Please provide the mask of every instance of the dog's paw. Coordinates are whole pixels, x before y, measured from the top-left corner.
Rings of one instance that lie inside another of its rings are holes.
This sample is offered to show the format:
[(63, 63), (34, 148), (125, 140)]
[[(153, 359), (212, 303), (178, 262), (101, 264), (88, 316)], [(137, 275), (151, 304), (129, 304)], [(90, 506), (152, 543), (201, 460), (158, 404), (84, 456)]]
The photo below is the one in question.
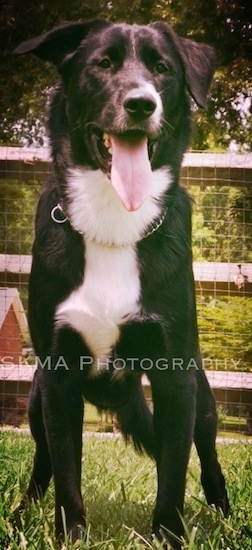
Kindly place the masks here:
[(157, 539), (160, 544), (161, 542), (161, 547), (165, 550), (181, 550), (182, 546), (182, 541), (180, 538), (173, 534), (163, 526), (159, 526), (155, 528), (153, 528), (152, 538), (153, 540)]
[(86, 524), (85, 519), (86, 518), (82, 517), (81, 521), (67, 521), (64, 510), (62, 509), (62, 525), (56, 525), (56, 532), (55, 532), (58, 543), (61, 550), (69, 547), (69, 542), (72, 544), (76, 543), (76, 541), (86, 541)]

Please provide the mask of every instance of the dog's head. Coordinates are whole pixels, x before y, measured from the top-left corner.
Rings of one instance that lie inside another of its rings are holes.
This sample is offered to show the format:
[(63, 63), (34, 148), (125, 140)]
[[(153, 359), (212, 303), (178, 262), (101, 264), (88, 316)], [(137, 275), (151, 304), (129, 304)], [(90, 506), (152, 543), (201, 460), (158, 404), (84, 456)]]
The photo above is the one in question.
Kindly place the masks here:
[[(67, 135), (70, 141), (74, 162), (100, 169), (107, 174), (121, 199), (128, 210), (135, 210), (143, 203), (150, 190), (152, 169), (162, 164), (160, 151), (164, 149), (165, 140), (177, 131), (178, 121), (181, 127), (185, 126), (183, 118), (188, 117), (188, 92), (199, 106), (205, 107), (207, 94), (214, 69), (214, 50), (209, 46), (180, 37), (165, 23), (154, 23), (146, 26), (115, 24), (100, 20), (85, 23), (64, 23), (46, 34), (24, 42), (14, 52), (20, 54), (32, 52), (39, 57), (55, 64), (62, 77), (61, 102), (64, 106), (61, 117), (62, 128), (58, 128), (58, 135)], [(182, 149), (188, 144), (184, 143)]]

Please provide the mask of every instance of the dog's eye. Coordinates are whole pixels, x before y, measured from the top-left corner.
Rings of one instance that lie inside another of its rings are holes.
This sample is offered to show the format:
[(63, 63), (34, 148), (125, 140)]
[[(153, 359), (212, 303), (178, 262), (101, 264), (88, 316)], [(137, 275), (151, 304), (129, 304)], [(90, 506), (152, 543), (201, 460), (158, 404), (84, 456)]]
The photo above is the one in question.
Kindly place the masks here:
[(98, 62), (99, 67), (103, 68), (104, 69), (109, 69), (111, 67), (111, 63), (109, 59), (109, 58), (106, 57), (104, 58), (99, 61)]
[(156, 66), (156, 71), (160, 74), (161, 74), (165, 72), (169, 72), (169, 68), (166, 64), (162, 62), (158, 62)]

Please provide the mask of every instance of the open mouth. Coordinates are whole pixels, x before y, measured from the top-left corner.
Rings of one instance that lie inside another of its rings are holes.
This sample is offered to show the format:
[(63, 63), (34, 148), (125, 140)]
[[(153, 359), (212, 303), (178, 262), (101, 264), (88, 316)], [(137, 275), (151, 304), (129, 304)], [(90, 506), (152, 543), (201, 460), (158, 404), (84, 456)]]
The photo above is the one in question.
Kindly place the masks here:
[[(112, 160), (112, 143), (111, 136), (114, 135), (107, 132), (104, 132), (97, 127), (93, 126), (90, 132), (90, 139), (92, 144), (92, 148), (96, 158), (96, 160), (102, 170), (110, 176)], [(136, 143), (146, 135), (139, 130), (130, 130), (120, 134), (114, 134), (120, 138), (132, 143), (132, 144)], [(155, 145), (155, 141), (147, 138), (148, 154), (150, 162), (154, 153)]]
[(155, 144), (148, 137), (148, 136), (139, 130), (132, 130), (119, 134), (104, 132), (93, 126), (90, 134), (90, 138), (93, 154), (100, 169), (107, 174), (116, 192), (120, 198), (125, 208), (130, 211), (137, 210), (143, 203), (151, 191), (153, 179), (152, 175), (151, 162)]
[(112, 160), (112, 150), (109, 144), (109, 134), (102, 132), (98, 127), (92, 126), (90, 130), (89, 137), (91, 144), (93, 153), (95, 157), (96, 162), (101, 169), (106, 173), (110, 175)]

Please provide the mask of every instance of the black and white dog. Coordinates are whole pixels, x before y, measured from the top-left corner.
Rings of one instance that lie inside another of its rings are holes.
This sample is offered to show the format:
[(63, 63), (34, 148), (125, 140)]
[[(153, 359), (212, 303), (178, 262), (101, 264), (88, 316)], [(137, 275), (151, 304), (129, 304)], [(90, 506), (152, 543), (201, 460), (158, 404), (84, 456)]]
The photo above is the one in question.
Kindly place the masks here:
[[(157, 461), (158, 490), (153, 522), (153, 533), (180, 548), (177, 538), (183, 534), (181, 515), (183, 511), (186, 471), (193, 438), (201, 461), (202, 482), (208, 503), (221, 508), (226, 515), (229, 508), (225, 484), (215, 450), (216, 424), (215, 403), (202, 368), (199, 350), (191, 249), (191, 201), (178, 183), (181, 162), (191, 131), (190, 96), (203, 108), (214, 69), (214, 50), (209, 46), (179, 37), (167, 24), (160, 22), (145, 26), (118, 24), (97, 20), (84, 23), (67, 22), (39, 37), (23, 42), (14, 52), (18, 54), (32, 52), (39, 57), (56, 65), (62, 80), (52, 99), (49, 120), (49, 131), (54, 173), (44, 189), (38, 206), (29, 299), (29, 327), (39, 363), (30, 397), (29, 415), (31, 430), (36, 442), (36, 451), (30, 483), (21, 507), (29, 500), (43, 497), (53, 474), (56, 497), (56, 535), (62, 536), (62, 507), (65, 512), (67, 528), (74, 541), (79, 537), (79, 526), (85, 526), (85, 516), (80, 486), (82, 441), (83, 399), (116, 413), (125, 439), (132, 439), (136, 449), (145, 451)], [(147, 374), (152, 388), (154, 411), (153, 418), (145, 402), (141, 384), (142, 373)]]

